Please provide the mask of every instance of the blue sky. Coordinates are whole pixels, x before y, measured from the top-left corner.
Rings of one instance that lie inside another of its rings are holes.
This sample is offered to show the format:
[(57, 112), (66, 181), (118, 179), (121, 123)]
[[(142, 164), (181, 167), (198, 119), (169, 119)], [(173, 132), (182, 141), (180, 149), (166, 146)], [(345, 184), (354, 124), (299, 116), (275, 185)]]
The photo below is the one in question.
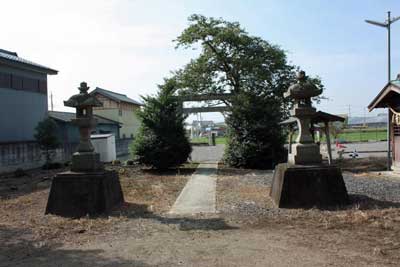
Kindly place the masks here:
[[(0, 38), (1, 48), (16, 51), (20, 56), (59, 70), (59, 75), (49, 77), (49, 88), (54, 94), (56, 110), (66, 110), (61, 101), (77, 92), (76, 88), (83, 79), (93, 87), (97, 86), (124, 93), (135, 99), (140, 99), (140, 95), (155, 94), (157, 84), (173, 70), (185, 64), (195, 54), (191, 51), (175, 50), (172, 41), (187, 26), (187, 17), (194, 13), (237, 21), (252, 35), (259, 36), (272, 43), (277, 44), (287, 51), (289, 60), (303, 69), (310, 75), (320, 75), (326, 87), (325, 95), (331, 99), (320, 104), (317, 108), (334, 113), (347, 113), (350, 105), (350, 114), (363, 116), (367, 105), (385, 84), (387, 80), (386, 59), (386, 30), (366, 23), (363, 19), (385, 20), (387, 11), (391, 10), (394, 16), (400, 16), (400, 2), (395, 0), (311, 1), (254, 0), (242, 1), (174, 1), (134, 0), (60, 1), (41, 0), (39, 5), (34, 1), (13, 0), (2, 3), (3, 10), (11, 10), (1, 15), (2, 34)], [(392, 79), (400, 72), (400, 20), (392, 27)], [(217, 114), (209, 114), (202, 117), (218, 120), (223, 118)]]

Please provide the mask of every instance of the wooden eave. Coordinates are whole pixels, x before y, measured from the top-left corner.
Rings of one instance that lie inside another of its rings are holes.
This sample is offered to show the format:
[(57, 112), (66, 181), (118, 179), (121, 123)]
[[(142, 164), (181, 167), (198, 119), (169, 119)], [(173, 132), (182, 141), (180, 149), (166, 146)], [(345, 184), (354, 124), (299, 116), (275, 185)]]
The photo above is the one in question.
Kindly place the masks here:
[(399, 95), (400, 98), (400, 86), (397, 84), (390, 82), (392, 83), (388, 83), (379, 93), (374, 99), (368, 106), (368, 110), (371, 111), (376, 108), (383, 108), (388, 106), (388, 97), (390, 93), (394, 93)]
[[(345, 118), (325, 112), (319, 111), (315, 113), (311, 120), (313, 124), (315, 124), (323, 122), (323, 123), (330, 122), (337, 122), (335, 121), (344, 122), (345, 120)], [(281, 124), (292, 124), (297, 123), (297, 119), (293, 118), (295, 117), (291, 117), (286, 120), (280, 123)]]

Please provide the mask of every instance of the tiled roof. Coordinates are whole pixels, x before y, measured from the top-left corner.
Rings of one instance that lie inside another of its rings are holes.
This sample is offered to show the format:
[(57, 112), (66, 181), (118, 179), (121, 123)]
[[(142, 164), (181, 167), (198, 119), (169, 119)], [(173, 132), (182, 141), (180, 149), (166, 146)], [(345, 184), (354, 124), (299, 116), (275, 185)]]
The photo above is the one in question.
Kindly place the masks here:
[[(49, 117), (50, 117), (57, 120), (65, 122), (70, 122), (74, 119), (76, 118), (76, 114), (71, 112), (50, 111), (49, 111), (48, 112)], [(97, 120), (98, 124), (120, 124), (122, 123), (109, 119), (108, 119), (98, 115), (93, 115)]]
[(1, 59), (5, 60), (10, 61), (28, 66), (32, 67), (48, 74), (57, 74), (58, 72), (59, 71), (50, 68), (19, 57), (18, 56), (16, 52), (13, 52), (2, 49), (0, 49), (0, 61)]
[(126, 95), (114, 92), (97, 87), (96, 88), (96, 89), (91, 92), (91, 94), (98, 93), (105, 96), (117, 101), (121, 102), (125, 102), (133, 104), (142, 106), (143, 104), (126, 96)]

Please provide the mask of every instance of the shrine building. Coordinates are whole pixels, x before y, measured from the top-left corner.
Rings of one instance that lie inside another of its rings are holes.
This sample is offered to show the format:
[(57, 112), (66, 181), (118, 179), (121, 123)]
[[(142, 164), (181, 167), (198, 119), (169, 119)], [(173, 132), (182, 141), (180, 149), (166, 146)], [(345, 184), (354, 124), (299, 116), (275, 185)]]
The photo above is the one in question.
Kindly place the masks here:
[(389, 123), (390, 135), (391, 152), (392, 160), (392, 169), (396, 171), (400, 171), (400, 73), (395, 81), (394, 79), (385, 86), (368, 106), (369, 112), (377, 108), (387, 108), (390, 115)]

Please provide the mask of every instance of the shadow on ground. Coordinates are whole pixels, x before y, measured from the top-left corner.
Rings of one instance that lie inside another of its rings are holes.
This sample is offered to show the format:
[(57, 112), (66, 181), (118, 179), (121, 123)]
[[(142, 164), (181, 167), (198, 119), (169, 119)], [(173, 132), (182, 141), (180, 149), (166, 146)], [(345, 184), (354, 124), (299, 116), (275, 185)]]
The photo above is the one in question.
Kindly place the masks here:
[(171, 169), (162, 170), (154, 169), (142, 169), (143, 173), (146, 173), (154, 175), (162, 176), (166, 176), (185, 175), (189, 175), (193, 174), (196, 170), (196, 168), (175, 168)]
[(196, 218), (180, 217), (162, 216), (149, 211), (147, 205), (142, 204), (138, 204), (125, 202), (122, 206), (114, 211), (110, 216), (124, 216), (131, 219), (135, 219), (139, 218), (150, 219), (154, 220), (162, 224), (173, 225), (177, 225), (181, 231), (202, 230), (212, 230), (216, 231), (223, 230), (231, 230), (238, 229), (238, 227), (232, 226), (227, 224), (224, 219), (220, 218)]
[(365, 195), (357, 194), (349, 194), (349, 196), (350, 202), (352, 206), (356, 206), (361, 210), (385, 209), (388, 208), (400, 208), (400, 202), (396, 202), (381, 200), (375, 199)]
[(322, 211), (324, 210), (329, 211), (336, 211), (355, 210), (353, 209), (362, 210), (375, 210), (393, 208), (400, 208), (400, 202), (395, 202), (375, 199), (371, 197), (365, 195), (357, 194), (349, 194), (349, 203), (346, 205), (338, 206), (334, 206), (320, 207), (316, 206), (307, 208), (305, 209), (310, 209), (315, 208)]
[(378, 157), (371, 157), (367, 158), (363, 158), (349, 159), (348, 158), (340, 160), (334, 160), (334, 163), (344, 171), (355, 173), (370, 172), (383, 171), (387, 170), (387, 162), (385, 157), (380, 158)]
[(138, 266), (150, 267), (150, 266), (141, 261), (131, 260), (126, 260), (118, 258), (107, 259), (102, 256), (103, 250), (84, 250), (72, 249), (74, 250), (60, 249), (61, 245), (59, 244), (48, 245), (40, 241), (31, 241), (21, 236), (21, 229), (13, 229), (4, 227), (0, 227), (0, 267), (29, 266), (42, 267), (49, 266), (91, 266), (95, 267), (106, 266), (128, 266), (133, 267)]

